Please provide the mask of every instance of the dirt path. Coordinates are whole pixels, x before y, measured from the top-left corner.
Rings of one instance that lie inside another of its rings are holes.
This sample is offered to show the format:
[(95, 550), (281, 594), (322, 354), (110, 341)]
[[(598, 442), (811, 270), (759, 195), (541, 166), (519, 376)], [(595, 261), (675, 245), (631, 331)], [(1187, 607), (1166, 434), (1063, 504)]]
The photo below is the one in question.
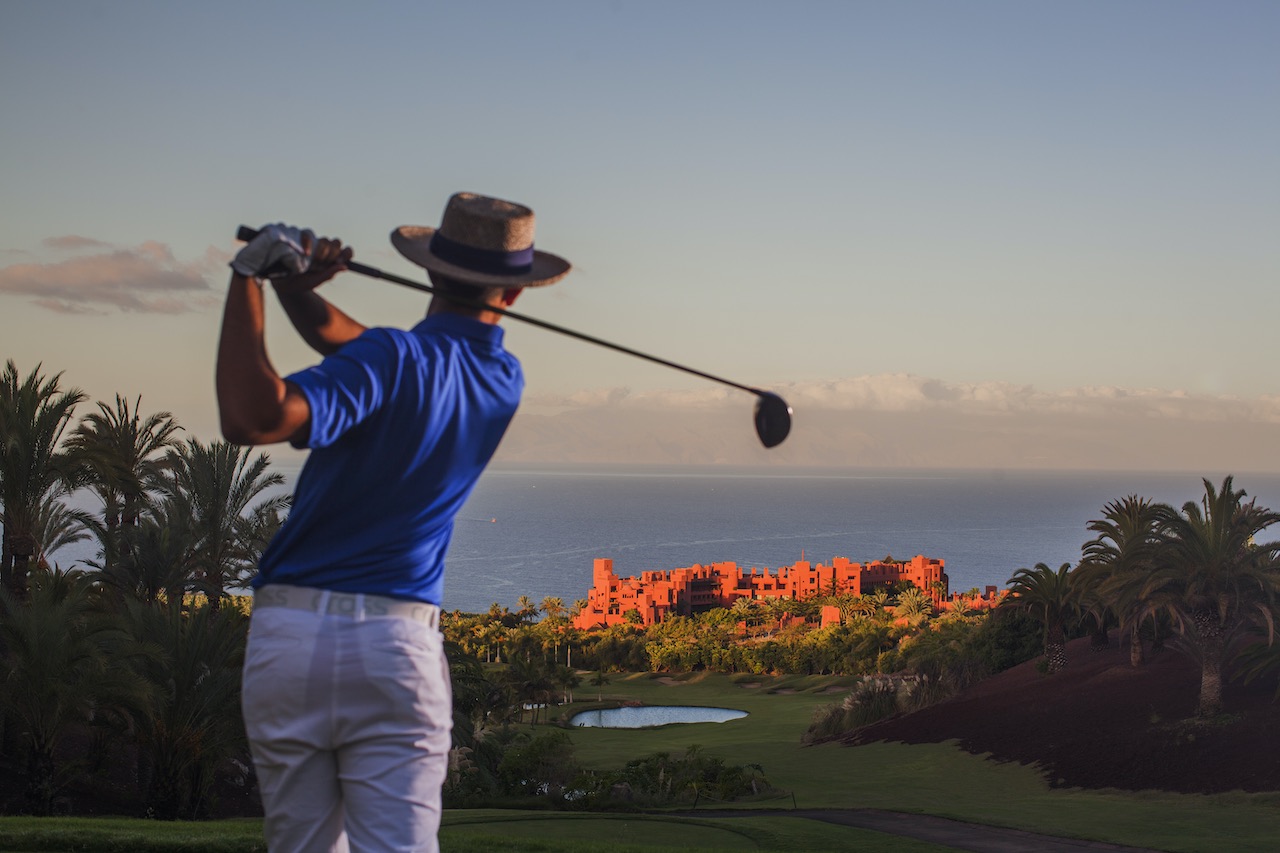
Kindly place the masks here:
[(1115, 851), (1119, 853), (1161, 853), (1152, 849), (1044, 835), (1018, 830), (974, 824), (940, 817), (869, 809), (831, 809), (827, 810), (702, 810), (678, 813), (688, 817), (743, 818), (765, 815), (804, 818), (913, 838), (958, 850), (973, 851), (980, 853), (1080, 853), (1084, 851)]

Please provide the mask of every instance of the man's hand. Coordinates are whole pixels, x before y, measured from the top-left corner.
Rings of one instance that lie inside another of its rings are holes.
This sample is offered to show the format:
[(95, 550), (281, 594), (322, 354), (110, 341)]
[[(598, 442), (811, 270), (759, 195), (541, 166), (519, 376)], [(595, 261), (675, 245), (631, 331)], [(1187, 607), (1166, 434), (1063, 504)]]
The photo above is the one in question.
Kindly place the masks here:
[(281, 223), (276, 223), (262, 228), (254, 239), (244, 246), (230, 263), (231, 268), (237, 273), (248, 278), (263, 279), (304, 273), (310, 268), (315, 237), (314, 233)]
[(354, 251), (349, 247), (344, 248), (339, 240), (326, 238), (317, 239), (307, 230), (303, 235), (309, 254), (309, 266), (296, 274), (276, 275), (269, 276), (278, 295), (283, 298), (312, 291), (325, 282), (333, 278), (337, 273), (347, 269), (347, 262), (351, 260)]

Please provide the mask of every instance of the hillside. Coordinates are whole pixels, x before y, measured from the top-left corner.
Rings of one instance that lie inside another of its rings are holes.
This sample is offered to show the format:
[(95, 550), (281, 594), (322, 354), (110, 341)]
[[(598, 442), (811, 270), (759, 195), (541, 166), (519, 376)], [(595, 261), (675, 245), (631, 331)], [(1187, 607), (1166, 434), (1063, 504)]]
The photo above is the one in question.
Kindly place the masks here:
[(1192, 722), (1199, 686), (1199, 670), (1190, 660), (1170, 650), (1149, 656), (1144, 667), (1130, 668), (1127, 650), (1113, 635), (1108, 649), (1091, 652), (1087, 637), (1068, 644), (1069, 668), (1053, 677), (1038, 673), (1033, 660), (979, 683), (956, 698), (912, 714), (892, 718), (863, 729), (846, 739), (852, 744), (880, 741), (928, 743), (956, 740), (965, 750), (1000, 760), (1040, 764), (1055, 787), (1154, 789), (1191, 793), (1280, 790), (1280, 703), (1273, 702), (1275, 685), (1227, 685), (1224, 691), (1225, 715), (1203, 726)]

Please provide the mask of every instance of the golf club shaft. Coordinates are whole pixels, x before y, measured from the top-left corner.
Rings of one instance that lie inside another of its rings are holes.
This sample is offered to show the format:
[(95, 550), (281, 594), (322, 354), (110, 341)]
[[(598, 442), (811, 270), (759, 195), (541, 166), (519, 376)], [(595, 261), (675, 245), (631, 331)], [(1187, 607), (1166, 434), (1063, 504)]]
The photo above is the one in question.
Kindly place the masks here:
[[(770, 392), (748, 386), (590, 335), (560, 326), (506, 309), (484, 304), (485, 309), (538, 327), (674, 369), (762, 397)], [(431, 286), (385, 272), (370, 266), (351, 261), (346, 264), (348, 270), (369, 277), (384, 280), (423, 292), (435, 294), (436, 290)], [(237, 232), (237, 239), (247, 242), (255, 238), (259, 232), (246, 226), (240, 226)]]

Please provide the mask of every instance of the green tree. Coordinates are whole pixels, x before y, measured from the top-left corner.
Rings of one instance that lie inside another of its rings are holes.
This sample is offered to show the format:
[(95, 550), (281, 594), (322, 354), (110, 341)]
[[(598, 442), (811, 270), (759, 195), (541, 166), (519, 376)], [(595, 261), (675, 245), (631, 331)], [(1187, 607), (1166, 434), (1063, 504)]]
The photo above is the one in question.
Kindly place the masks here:
[(162, 510), (159, 514), (149, 515), (123, 533), (121, 539), (126, 543), (121, 558), (109, 568), (103, 567), (96, 570), (95, 576), (104, 587), (113, 591), (119, 600), (136, 600), (152, 604), (164, 599), (181, 603), (184, 593), (191, 585), (191, 568), (194, 558), (194, 544), (188, 519)]
[(1202, 718), (1211, 717), (1222, 711), (1222, 673), (1252, 628), (1261, 627), (1270, 639), (1274, 634), (1274, 607), (1280, 587), (1280, 542), (1256, 543), (1255, 537), (1280, 520), (1280, 514), (1245, 500), (1246, 492), (1234, 488), (1233, 477), (1227, 476), (1218, 490), (1207, 479), (1203, 481), (1205, 492), (1199, 503), (1188, 500), (1179, 512), (1165, 505), (1160, 508), (1159, 549), (1155, 568), (1141, 588), (1142, 615), (1166, 614), (1171, 620), (1176, 639), (1175, 646), (1198, 662), (1202, 670), (1197, 714)]
[(1105, 628), (1107, 611), (1112, 612), (1129, 637), (1131, 666), (1140, 666), (1144, 659), (1140, 630), (1143, 605), (1140, 590), (1153, 569), (1158, 542), (1156, 533), (1160, 515), (1157, 504), (1147, 499), (1132, 495), (1108, 503), (1103, 510), (1103, 517), (1088, 523), (1088, 529), (1098, 535), (1083, 546), (1083, 560), (1073, 576), (1081, 606), (1096, 622)]
[(192, 437), (167, 456), (171, 471), (166, 495), (171, 516), (187, 517), (193, 542), (192, 566), (194, 586), (206, 594), (215, 610), (230, 590), (243, 587), (260, 554), (263, 527), (289, 504), (287, 496), (270, 497), (265, 493), (285, 482), (280, 474), (269, 472), (270, 462), (266, 454), (253, 455), (251, 449), (217, 441), (207, 445)]
[(932, 614), (933, 602), (929, 595), (915, 585), (899, 593), (897, 603), (894, 608), (894, 615), (898, 618), (906, 618), (911, 625), (918, 625), (928, 619)]
[(144, 719), (151, 697), (147, 684), (127, 669), (114, 664), (129, 655), (132, 648), (116, 617), (101, 610), (96, 592), (86, 576), (78, 572), (34, 571), (26, 601), (21, 603), (10, 591), (0, 589), (0, 680), (4, 685), (0, 700), (10, 725), (15, 725), (25, 752), (28, 806), (38, 814), (49, 814), (54, 799), (76, 768), (59, 764), (58, 744), (72, 726), (108, 722), (113, 718)]
[(139, 674), (152, 685), (155, 706), (142, 723), (142, 763), (147, 769), (143, 794), (149, 809), (163, 819), (207, 819), (217, 768), (230, 758), (249, 759), (240, 706), (240, 685), (249, 619), (236, 608), (215, 609), (210, 605), (184, 609), (180, 598), (161, 606), (150, 606), (133, 600), (126, 605), (126, 623), (138, 644), (150, 652), (137, 658)]
[(494, 687), (485, 674), (484, 668), (478, 658), (466, 652), (460, 644), (447, 640), (444, 647), (449, 666), (453, 696), (453, 718), (452, 741), (455, 748), (474, 748), (477, 740), (477, 728), (483, 719), (486, 709), (486, 701)]
[(537, 615), (537, 607), (529, 595), (520, 595), (517, 600), (518, 607), (517, 616), (521, 622), (531, 621)]
[(515, 697), (519, 704), (518, 717), (525, 710), (530, 712), (530, 726), (537, 724), (540, 710), (550, 703), (556, 685), (548, 668), (540, 658), (523, 659), (516, 657), (508, 665), (506, 680), (511, 685)]
[(566, 614), (566, 608), (562, 598), (551, 596), (545, 596), (542, 601), (539, 608), (547, 617), (553, 621), (558, 621)]
[(565, 732), (552, 730), (514, 744), (506, 750), (498, 770), (499, 779), (507, 793), (516, 795), (560, 797), (581, 771), (575, 757), (572, 742)]
[[(94, 520), (89, 514), (69, 507), (65, 500), (70, 496), (70, 488), (60, 483), (44, 497), (34, 517), (33, 536), (36, 545), (31, 562), (38, 567), (47, 567), (53, 552), (66, 546), (91, 538)], [(0, 513), (0, 522), (4, 514)]]
[(151, 502), (150, 494), (161, 488), (167, 452), (177, 445), (176, 435), (181, 429), (170, 412), (159, 412), (143, 418), (139, 413), (141, 398), (137, 398), (131, 407), (129, 401), (117, 394), (114, 409), (101, 401), (97, 403), (98, 411), (85, 416), (67, 441), (67, 449), (87, 472), (87, 485), (97, 496), (102, 505), (102, 521), (98, 531), (102, 547), (101, 568), (109, 572), (121, 554), (121, 533), (137, 525)]
[(884, 619), (892, 596), (887, 589), (880, 587), (868, 593), (863, 594), (862, 598), (870, 605), (869, 615), (875, 619)]
[(1050, 674), (1060, 671), (1067, 666), (1065, 627), (1075, 618), (1075, 604), (1069, 576), (1071, 565), (1065, 562), (1056, 572), (1044, 563), (1037, 563), (1033, 569), (1021, 568), (1007, 582), (1011, 593), (1001, 605), (1026, 611), (1043, 625), (1045, 656)]
[(594, 673), (589, 680), (590, 685), (597, 687), (598, 693), (597, 702), (602, 701), (602, 688), (610, 683), (610, 679), (602, 667)]
[(49, 499), (74, 486), (76, 472), (72, 457), (59, 446), (77, 405), (86, 398), (79, 389), (64, 390), (60, 387), (61, 373), (49, 378), (42, 377), (39, 364), (24, 379), (20, 377), (14, 361), (9, 360), (0, 379), (0, 502), (3, 506), (0, 517), (4, 530), (0, 554), (0, 583), (19, 599), (26, 595), (32, 559), (43, 548), (38, 539), (42, 515), (47, 519), (53, 506)]

